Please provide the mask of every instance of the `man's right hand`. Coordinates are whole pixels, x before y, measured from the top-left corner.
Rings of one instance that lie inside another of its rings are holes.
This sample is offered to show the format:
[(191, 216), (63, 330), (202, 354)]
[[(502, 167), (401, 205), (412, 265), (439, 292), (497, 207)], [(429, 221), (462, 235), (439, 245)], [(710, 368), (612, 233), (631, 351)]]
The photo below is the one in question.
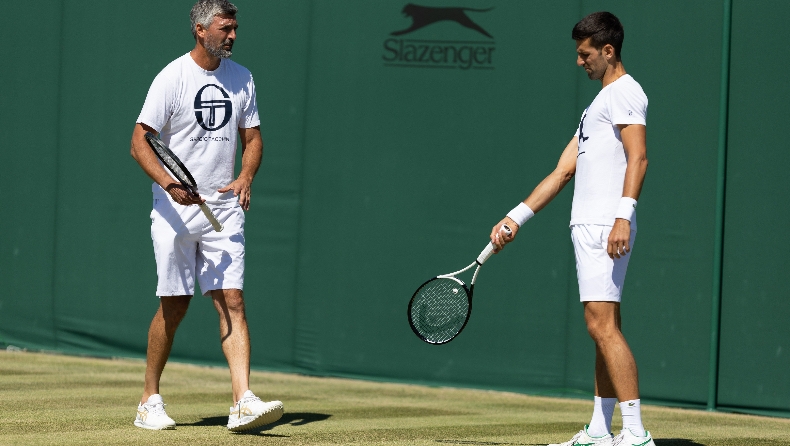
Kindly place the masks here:
[(186, 206), (194, 204), (200, 204), (206, 202), (202, 197), (191, 194), (184, 186), (179, 183), (173, 182), (166, 186), (164, 189), (176, 203)]
[[(496, 253), (503, 249), (506, 244), (513, 241), (520, 227), (509, 217), (505, 217), (496, 225), (492, 229), (490, 236), (491, 241), (496, 248), (494, 252)], [(500, 230), (506, 224), (512, 231), (510, 235), (504, 235), (504, 232)]]

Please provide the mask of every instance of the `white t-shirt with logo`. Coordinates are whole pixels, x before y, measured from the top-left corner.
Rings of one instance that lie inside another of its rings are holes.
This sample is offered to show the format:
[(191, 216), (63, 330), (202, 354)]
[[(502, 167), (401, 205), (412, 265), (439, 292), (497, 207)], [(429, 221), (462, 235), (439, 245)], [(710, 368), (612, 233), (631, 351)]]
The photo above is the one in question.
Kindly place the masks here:
[[(623, 190), (627, 160), (620, 133), (617, 124), (637, 124), (646, 125), (648, 100), (640, 85), (627, 73), (603, 88), (583, 114), (576, 134), (579, 146), (576, 167), (574, 195), (570, 225), (585, 224), (614, 225), (615, 216)], [(631, 229), (636, 230), (636, 217), (631, 223)]]
[[(232, 204), (236, 201), (232, 191), (221, 194), (217, 190), (233, 182), (238, 129), (255, 127), (260, 124), (252, 75), (247, 69), (228, 59), (222, 59), (219, 67), (213, 71), (206, 71), (199, 67), (188, 53), (167, 65), (154, 79), (137, 122), (145, 124), (160, 132), (160, 138), (181, 160), (197, 182), (199, 192), (206, 201), (215, 205)], [(153, 183), (154, 198), (165, 198), (170, 197), (157, 183)]]

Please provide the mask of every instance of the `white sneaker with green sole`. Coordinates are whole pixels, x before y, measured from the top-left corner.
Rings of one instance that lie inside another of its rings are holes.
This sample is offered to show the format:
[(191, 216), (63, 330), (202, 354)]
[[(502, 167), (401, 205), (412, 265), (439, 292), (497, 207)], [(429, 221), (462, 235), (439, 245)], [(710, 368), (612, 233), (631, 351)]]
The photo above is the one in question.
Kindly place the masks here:
[(590, 436), (587, 432), (589, 425), (585, 425), (584, 429), (578, 432), (573, 438), (566, 442), (557, 444), (550, 444), (546, 446), (611, 446), (613, 443), (613, 438), (612, 434), (605, 435), (601, 437), (596, 437)]
[(633, 434), (630, 429), (623, 429), (618, 435), (614, 437), (613, 446), (656, 446), (649, 431), (645, 431), (645, 436), (637, 436)]

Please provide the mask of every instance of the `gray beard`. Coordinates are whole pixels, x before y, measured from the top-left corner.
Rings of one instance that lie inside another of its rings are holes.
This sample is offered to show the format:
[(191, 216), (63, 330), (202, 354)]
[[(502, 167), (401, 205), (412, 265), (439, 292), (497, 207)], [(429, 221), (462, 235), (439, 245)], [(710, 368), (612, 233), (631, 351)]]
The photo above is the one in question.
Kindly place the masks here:
[(222, 47), (223, 42), (217, 42), (215, 45), (215, 42), (209, 40), (205, 42), (205, 47), (208, 53), (216, 57), (221, 58), (230, 58), (232, 55), (232, 50), (224, 50)]

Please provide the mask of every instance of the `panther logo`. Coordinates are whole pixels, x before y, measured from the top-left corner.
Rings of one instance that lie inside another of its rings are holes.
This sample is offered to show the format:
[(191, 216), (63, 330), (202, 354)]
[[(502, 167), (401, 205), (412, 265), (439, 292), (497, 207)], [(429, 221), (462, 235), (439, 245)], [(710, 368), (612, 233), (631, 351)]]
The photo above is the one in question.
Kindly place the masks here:
[(466, 11), (486, 12), (495, 8), (482, 9), (478, 9), (455, 7), (429, 7), (421, 6), (409, 3), (404, 7), (402, 11), (405, 16), (412, 18), (413, 22), (409, 28), (399, 31), (392, 32), (391, 35), (397, 36), (409, 33), (434, 23), (447, 20), (456, 22), (463, 26), (474, 30), (490, 38), (494, 38), (490, 34), (472, 20), (466, 15)]

